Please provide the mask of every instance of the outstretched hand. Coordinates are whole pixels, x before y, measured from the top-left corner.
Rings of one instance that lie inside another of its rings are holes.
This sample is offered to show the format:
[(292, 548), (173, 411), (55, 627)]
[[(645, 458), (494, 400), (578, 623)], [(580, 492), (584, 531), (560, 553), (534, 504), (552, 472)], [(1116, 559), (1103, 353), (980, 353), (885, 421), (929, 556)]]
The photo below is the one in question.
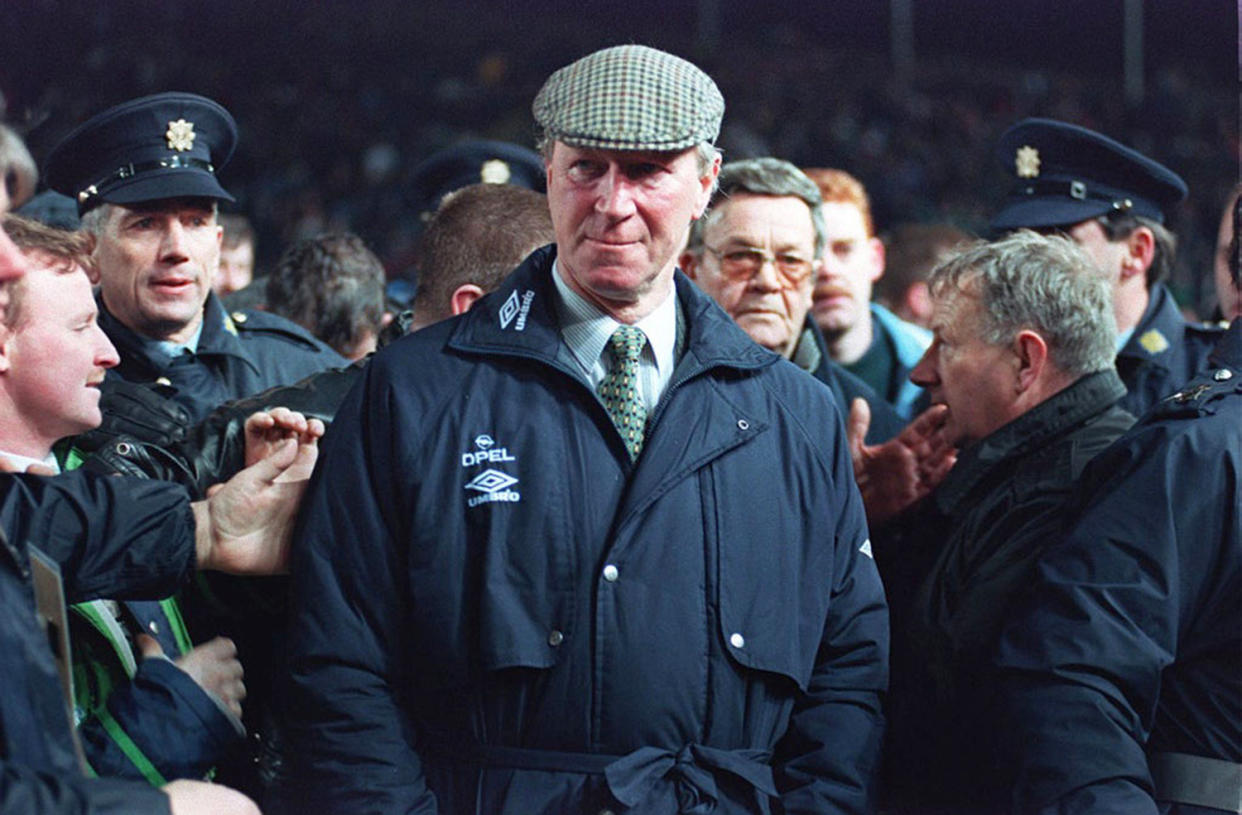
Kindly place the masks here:
[(277, 407), (264, 411), (257, 412), (248, 417), (244, 425), (245, 441), (245, 466), (249, 466), (271, 455), (281, 442), (289, 438), (294, 438), (300, 443), (312, 443), (323, 436), (325, 429), (324, 423), (318, 419), (308, 419), (302, 414), (284, 407)]
[(212, 486), (207, 492), (208, 499), (193, 504), (197, 526), (198, 567), (238, 574), (277, 574), (287, 570), (292, 532), (299, 504), (318, 455), (317, 441), (301, 443), (293, 439), (286, 439), (275, 446), (269, 456), (242, 470), (225, 483)]
[(856, 481), (863, 499), (869, 525), (876, 528), (927, 495), (940, 483), (956, 461), (956, 450), (945, 441), (940, 431), (944, 424), (948, 409), (943, 405), (933, 405), (908, 424), (897, 437), (882, 444), (869, 446), (863, 443), (870, 421), (870, 409), (863, 399), (854, 399), (847, 422), (847, 438), (850, 448)]

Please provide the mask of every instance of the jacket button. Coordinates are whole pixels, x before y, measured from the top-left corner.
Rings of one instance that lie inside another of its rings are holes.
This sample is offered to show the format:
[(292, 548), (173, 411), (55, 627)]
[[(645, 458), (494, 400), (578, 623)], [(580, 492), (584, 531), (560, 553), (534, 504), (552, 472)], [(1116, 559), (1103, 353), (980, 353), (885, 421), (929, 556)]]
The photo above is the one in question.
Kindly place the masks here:
[(116, 453), (121, 456), (129, 456), (132, 451), (132, 446), (127, 442), (118, 442), (115, 448)]
[(619, 570), (614, 564), (607, 564), (603, 569), (602, 575), (605, 581), (610, 582), (617, 582), (619, 575)]
[(1218, 369), (1212, 377), (1217, 381), (1221, 381), (1221, 382), (1229, 380), (1233, 375), (1231, 371), (1227, 369)]
[(230, 316), (235, 323), (243, 324), (247, 321), (248, 315), (244, 312), (239, 310), (233, 312)]
[(169, 378), (161, 376), (155, 380), (155, 384), (161, 386), (170, 386), (173, 384)]
[(553, 647), (559, 646), (563, 642), (564, 637), (561, 631), (553, 629), (548, 636), (548, 644)]
[(153, 635), (158, 636), (159, 634), (159, 626), (155, 620), (151, 620), (148, 624), (148, 628)]
[(750, 425), (748, 421), (744, 419), (739, 419), (737, 422), (737, 426), (740, 430), (745, 431), (749, 429)]
[(745, 638), (739, 633), (732, 633), (729, 639), (731, 645), (737, 649), (742, 649), (745, 644)]

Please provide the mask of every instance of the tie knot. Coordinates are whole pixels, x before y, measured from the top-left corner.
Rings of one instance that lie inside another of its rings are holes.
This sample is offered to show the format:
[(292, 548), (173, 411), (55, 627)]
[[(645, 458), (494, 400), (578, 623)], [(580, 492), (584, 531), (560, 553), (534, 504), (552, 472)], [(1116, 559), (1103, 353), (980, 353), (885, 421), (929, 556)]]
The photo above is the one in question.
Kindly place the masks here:
[(639, 360), (643, 348), (646, 342), (646, 336), (639, 327), (628, 325), (620, 325), (613, 333), (610, 338), (610, 346), (616, 359), (634, 361)]

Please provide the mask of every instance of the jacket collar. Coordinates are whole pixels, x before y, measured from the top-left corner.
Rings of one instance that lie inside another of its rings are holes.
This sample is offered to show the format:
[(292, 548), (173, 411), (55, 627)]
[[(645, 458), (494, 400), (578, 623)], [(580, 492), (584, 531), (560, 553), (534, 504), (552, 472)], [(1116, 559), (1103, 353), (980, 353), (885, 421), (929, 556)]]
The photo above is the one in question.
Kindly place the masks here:
[(999, 464), (1043, 446), (1069, 429), (1114, 405), (1127, 390), (1114, 370), (1110, 369), (1083, 376), (1069, 386), (976, 443), (962, 450), (957, 462), (934, 493), (935, 503), (942, 513), (951, 514), (979, 483)]
[[(236, 327), (214, 292), (209, 294), (204, 307), (203, 325), (195, 355), (221, 355), (235, 357), (258, 373), (258, 369), (245, 353), (239, 339)], [(97, 292), (96, 297), (99, 314), (98, 323), (115, 346), (124, 364), (141, 363), (154, 371), (163, 371), (168, 365), (169, 361), (166, 356), (153, 350), (151, 340), (136, 333), (119, 321), (107, 308), (102, 297), (102, 292)]]
[(1129, 339), (1117, 356), (1158, 361), (1169, 367), (1165, 360), (1174, 353), (1177, 345), (1182, 342), (1185, 329), (1185, 321), (1168, 289), (1162, 284), (1158, 284), (1151, 289), (1148, 306)]
[[(554, 284), (550, 276), (557, 247), (550, 245), (535, 251), (492, 293), (483, 298), (462, 318), (448, 341), (449, 347), (468, 353), (509, 355), (534, 359), (575, 374), (564, 362), (568, 351), (563, 345), (556, 313)], [(756, 344), (711, 300), (678, 270), (674, 279), (679, 308), (685, 322), (685, 349), (673, 376), (678, 379), (715, 367), (754, 370), (776, 362), (779, 357)]]

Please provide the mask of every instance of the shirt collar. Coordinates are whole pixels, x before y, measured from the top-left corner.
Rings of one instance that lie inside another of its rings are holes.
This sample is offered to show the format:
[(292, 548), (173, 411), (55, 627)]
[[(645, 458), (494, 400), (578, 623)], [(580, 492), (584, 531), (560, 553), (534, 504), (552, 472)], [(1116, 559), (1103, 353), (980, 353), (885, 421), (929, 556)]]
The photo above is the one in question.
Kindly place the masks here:
[[(563, 339), (583, 371), (589, 373), (600, 358), (612, 334), (620, 324), (577, 293), (565, 282), (559, 270), (559, 262), (553, 261), (552, 276), (557, 296), (557, 308)], [(642, 330), (646, 336), (658, 371), (662, 377), (671, 372), (675, 359), (677, 336), (677, 308), (675, 287), (670, 284), (667, 296), (653, 311), (634, 325)]]
[(0, 457), (6, 460), (16, 467), (19, 472), (23, 472), (32, 465), (37, 465), (50, 468), (57, 473), (62, 472), (54, 453), (49, 452), (46, 458), (40, 459), (34, 458), (2, 450), (0, 450)]

